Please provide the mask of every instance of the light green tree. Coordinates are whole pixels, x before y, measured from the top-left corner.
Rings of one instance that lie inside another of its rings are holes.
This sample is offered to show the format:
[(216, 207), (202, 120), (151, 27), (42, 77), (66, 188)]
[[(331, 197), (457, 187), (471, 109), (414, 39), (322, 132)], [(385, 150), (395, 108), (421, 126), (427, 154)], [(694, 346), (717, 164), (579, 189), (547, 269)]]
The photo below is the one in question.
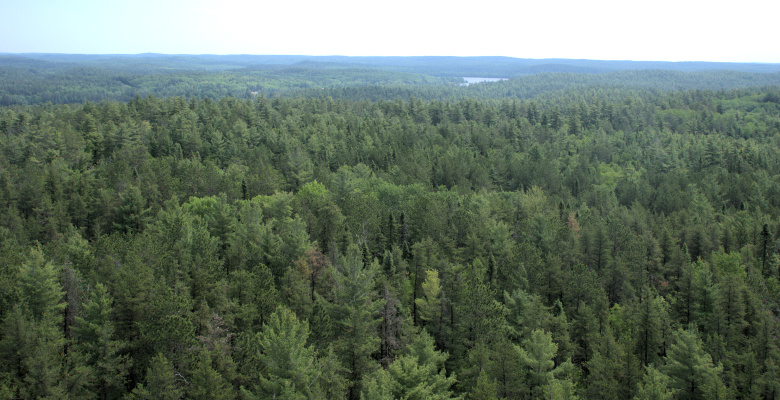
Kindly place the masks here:
[(441, 313), (441, 283), (439, 277), (438, 271), (429, 269), (426, 273), (426, 278), (422, 285), (422, 297), (415, 299), (420, 320), (435, 326), (440, 323)]
[(552, 397), (559, 397), (561, 393), (569, 393), (570, 384), (565, 382), (558, 382), (568, 380), (568, 375), (573, 371), (573, 366), (569, 360), (557, 366), (554, 361), (559, 346), (553, 342), (551, 334), (538, 329), (531, 332), (530, 337), (524, 341), (523, 346), (519, 350), (520, 358), (527, 369), (527, 381), (533, 397), (538, 398), (544, 397), (547, 390), (557, 394)]
[(280, 306), (269, 318), (262, 331), (258, 334), (259, 344), (262, 351), (259, 356), (259, 360), (263, 367), (263, 375), (258, 377), (259, 385), (250, 392), (247, 388), (243, 391), (253, 398), (278, 398), (283, 394), (289, 398), (310, 398), (319, 373), (315, 350), (312, 346), (307, 346), (309, 331), (308, 323), (299, 321), (292, 311)]
[(646, 373), (639, 385), (634, 400), (670, 400), (674, 399), (675, 390), (669, 388), (670, 378), (651, 366), (645, 368)]
[(366, 377), (365, 389), (362, 398), (382, 398), (389, 395), (394, 399), (418, 400), (431, 399), (447, 399), (456, 398), (450, 388), (457, 382), (454, 376), (447, 376), (444, 363), (449, 356), (445, 353), (435, 350), (433, 338), (426, 331), (421, 331), (407, 348), (407, 353), (399, 357), (385, 370), (378, 370)]

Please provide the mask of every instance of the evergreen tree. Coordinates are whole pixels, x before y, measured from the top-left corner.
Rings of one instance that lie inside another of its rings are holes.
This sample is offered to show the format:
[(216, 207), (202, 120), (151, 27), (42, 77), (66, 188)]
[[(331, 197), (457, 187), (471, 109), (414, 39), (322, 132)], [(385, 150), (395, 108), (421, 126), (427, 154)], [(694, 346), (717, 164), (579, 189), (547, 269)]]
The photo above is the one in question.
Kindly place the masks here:
[(565, 376), (570, 375), (573, 365), (568, 361), (556, 366), (553, 360), (557, 353), (558, 347), (552, 340), (551, 335), (547, 332), (540, 330), (534, 330), (528, 339), (524, 341), (522, 348), (519, 349), (520, 359), (527, 369), (527, 383), (531, 391), (532, 397), (539, 398), (545, 396), (545, 391), (552, 390), (554, 394), (562, 389), (555, 386), (558, 385), (569, 386), (571, 382), (564, 384), (563, 382), (569, 379)]
[(669, 377), (660, 372), (655, 367), (645, 367), (646, 372), (644, 377), (637, 390), (637, 394), (634, 396), (634, 400), (674, 400), (675, 391), (669, 388)]
[(616, 341), (608, 325), (601, 336), (593, 346), (593, 354), (587, 363), (588, 376), (585, 381), (587, 384), (587, 392), (590, 397), (595, 398), (612, 399), (616, 400), (626, 398), (627, 394), (631, 392), (632, 388), (626, 386), (625, 371), (626, 349), (624, 344)]
[(441, 324), (441, 314), (442, 310), (441, 299), (441, 286), (437, 270), (428, 270), (426, 273), (426, 278), (422, 285), (422, 297), (415, 299), (415, 303), (418, 310), (419, 318), (426, 323), (432, 324), (435, 333), (435, 326)]
[[(423, 400), (428, 399), (445, 399), (458, 398), (453, 395), (451, 388), (456, 381), (454, 376), (447, 377), (444, 363), (449, 355), (435, 350), (432, 336), (422, 331), (409, 346), (408, 353), (398, 358), (386, 370), (378, 370), (367, 377), (364, 393), (362, 397), (367, 398), (387, 396), (389, 394), (395, 399)], [(383, 394), (377, 389), (378, 385), (384, 385), (387, 391)]]
[(341, 362), (350, 372), (349, 377), (350, 385), (349, 398), (358, 399), (360, 395), (360, 383), (364, 375), (376, 368), (376, 363), (371, 359), (371, 355), (379, 350), (380, 341), (377, 330), (380, 321), (378, 312), (383, 306), (384, 300), (378, 299), (375, 290), (375, 277), (379, 270), (377, 261), (364, 267), (360, 250), (355, 246), (350, 246), (347, 252), (331, 269), (334, 285), (327, 308), (335, 325), (335, 332), (334, 350), (339, 357)]
[(229, 384), (218, 371), (212, 367), (212, 360), (208, 351), (202, 351), (198, 358), (197, 366), (192, 372), (187, 391), (187, 398), (192, 399), (204, 400), (211, 399), (215, 400), (228, 399), (233, 399), (235, 396)]
[(723, 385), (719, 375), (722, 371), (722, 366), (713, 364), (711, 356), (704, 351), (702, 342), (695, 330), (691, 329), (686, 330), (678, 329), (673, 336), (674, 343), (670, 347), (666, 359), (666, 363), (660, 370), (670, 378), (670, 386), (678, 391), (677, 398), (682, 399), (703, 399), (712, 398), (707, 395), (718, 391)]
[(148, 367), (143, 383), (139, 383), (129, 396), (133, 400), (152, 400), (156, 399), (165, 400), (177, 400), (183, 398), (184, 391), (181, 386), (188, 382), (174, 369), (174, 365), (161, 353), (152, 358), (149, 368)]
[(663, 298), (655, 293), (649, 287), (644, 287), (639, 298), (639, 304), (636, 305), (635, 318), (635, 339), (637, 355), (644, 366), (656, 363), (663, 352), (665, 326), (668, 325), (667, 307)]
[(245, 394), (252, 398), (278, 398), (283, 395), (287, 398), (310, 398), (319, 373), (315, 350), (312, 346), (306, 346), (309, 335), (308, 323), (299, 321), (293, 312), (283, 307), (279, 307), (271, 316), (258, 335), (259, 344), (262, 351), (258, 358), (263, 367), (263, 374), (258, 377), (260, 385), (250, 390), (244, 389)]
[(112, 307), (113, 299), (108, 293), (106, 287), (102, 284), (98, 283), (90, 294), (90, 298), (83, 308), (82, 316), (76, 317), (77, 325), (72, 329), (76, 344), (75, 348), (85, 354), (85, 365), (92, 368), (95, 379), (92, 391), (98, 394), (99, 399), (108, 399), (119, 398), (125, 392), (128, 370), (131, 362), (127, 354), (122, 354), (127, 345), (115, 339), (115, 328), (112, 318)]
[[(10, 374), (11, 388), (15, 388), (18, 396), (24, 398), (64, 397), (69, 395), (65, 371), (69, 369), (65, 355), (66, 345), (63, 329), (65, 303), (63, 299), (64, 291), (58, 279), (59, 274), (54, 264), (46, 261), (40, 248), (33, 248), (19, 270), (18, 275), (20, 302), (8, 314), (3, 322), (2, 340), (0, 338), (0, 350), (8, 362), (8, 367), (1, 369)], [(81, 385), (83, 381), (73, 383)], [(77, 393), (79, 388), (73, 388)]]

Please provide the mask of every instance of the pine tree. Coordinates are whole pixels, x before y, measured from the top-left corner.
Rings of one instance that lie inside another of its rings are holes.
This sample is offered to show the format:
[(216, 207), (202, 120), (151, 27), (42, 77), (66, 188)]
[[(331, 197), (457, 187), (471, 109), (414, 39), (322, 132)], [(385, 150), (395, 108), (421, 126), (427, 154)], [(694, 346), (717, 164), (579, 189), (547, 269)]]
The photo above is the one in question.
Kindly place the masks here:
[(299, 321), (292, 311), (280, 306), (269, 318), (268, 323), (264, 325), (263, 329), (258, 335), (259, 344), (262, 351), (258, 358), (263, 367), (263, 375), (258, 377), (260, 385), (250, 390), (244, 390), (249, 397), (256, 398), (277, 398), (283, 394), (289, 398), (309, 398), (318, 376), (318, 366), (314, 347), (306, 345), (309, 335), (308, 323)]
[(634, 343), (636, 343), (636, 351), (641, 363), (645, 366), (655, 363), (659, 358), (662, 352), (664, 327), (668, 324), (667, 308), (664, 299), (647, 286), (645, 286), (642, 290), (639, 302), (636, 306), (635, 317), (635, 334)]
[(508, 335), (509, 329), (506, 319), (508, 312), (507, 307), (497, 301), (495, 292), (477, 278), (476, 274), (472, 272), (468, 277), (461, 282), (458, 295), (458, 301), (455, 305), (454, 313), (457, 319), (455, 333), (462, 347), (453, 349), (459, 354), (472, 347), (478, 342), (482, 341), (490, 343)]
[(496, 395), (500, 398), (521, 398), (528, 395), (528, 387), (526, 381), (526, 368), (520, 356), (520, 347), (513, 344), (510, 340), (504, 338), (493, 343), (480, 342), (476, 346), (469, 350), (466, 360), (459, 374), (462, 387), (470, 387), (477, 391), (476, 386), (483, 385), (482, 391), (492, 392), (494, 387)]
[(645, 368), (646, 372), (641, 383), (640, 381), (634, 400), (673, 400), (674, 398), (675, 390), (669, 389), (669, 377), (660, 372), (654, 367), (649, 366)]
[(668, 352), (666, 359), (666, 364), (662, 367), (661, 371), (670, 378), (670, 386), (678, 391), (677, 398), (685, 400), (706, 399), (708, 394), (712, 389), (723, 385), (719, 375), (722, 371), (722, 366), (713, 364), (711, 356), (704, 351), (702, 342), (695, 330), (691, 329), (686, 330), (678, 329), (673, 335), (674, 342)]
[(82, 316), (76, 317), (77, 325), (72, 329), (77, 349), (85, 354), (85, 364), (93, 369), (95, 377), (93, 390), (100, 399), (106, 399), (117, 398), (124, 393), (128, 370), (131, 362), (126, 354), (121, 354), (126, 346), (115, 338), (115, 327), (111, 316), (113, 299), (108, 293), (104, 285), (98, 283), (90, 295), (90, 299), (83, 307)]
[(212, 360), (208, 351), (201, 351), (197, 365), (192, 373), (187, 390), (187, 398), (195, 400), (216, 400), (233, 399), (235, 396), (229, 384), (219, 372), (212, 367)]
[(376, 365), (371, 359), (371, 355), (379, 350), (380, 341), (377, 331), (380, 322), (379, 313), (385, 302), (379, 299), (375, 290), (375, 277), (379, 269), (379, 263), (375, 262), (367, 266), (363, 265), (361, 253), (358, 247), (350, 246), (347, 252), (331, 269), (334, 285), (331, 295), (332, 301), (326, 306), (335, 324), (335, 334), (334, 349), (343, 365), (350, 371), (350, 398), (357, 400), (360, 395), (360, 384), (364, 375), (374, 369)]
[(186, 384), (187, 382), (174, 368), (173, 363), (168, 360), (163, 354), (159, 353), (152, 359), (149, 367), (146, 371), (146, 375), (143, 383), (139, 383), (128, 398), (136, 400), (178, 400), (183, 397), (184, 391), (181, 387), (182, 382)]
[[(554, 360), (559, 347), (552, 341), (552, 337), (549, 333), (542, 330), (534, 330), (528, 339), (524, 341), (522, 348), (519, 349), (520, 353), (520, 359), (527, 369), (527, 383), (534, 398), (539, 398), (543, 397), (546, 389), (551, 385), (555, 385), (559, 384), (566, 388), (568, 385), (562, 382), (568, 380), (567, 375), (571, 373), (573, 365), (568, 361), (556, 366)], [(564, 390), (553, 386), (554, 391)], [(566, 394), (570, 390), (565, 390)]]
[(435, 326), (441, 323), (441, 284), (439, 278), (438, 271), (434, 270), (427, 270), (425, 280), (422, 284), (422, 297), (414, 299), (418, 310), (419, 318), (426, 323), (431, 324)]
[(625, 387), (623, 378), (625, 375), (624, 355), (626, 351), (624, 344), (616, 342), (609, 325), (598, 339), (597, 343), (593, 343), (593, 354), (586, 364), (589, 373), (586, 380), (587, 386), (587, 392), (590, 397), (608, 400), (612, 399), (617, 400), (625, 398), (626, 394), (630, 392), (630, 388)]
[[(66, 368), (65, 350), (66, 343), (63, 330), (65, 304), (63, 300), (64, 292), (58, 278), (59, 273), (54, 264), (45, 261), (43, 253), (39, 248), (33, 248), (27, 260), (19, 269), (18, 277), (21, 303), (14, 308), (5, 322), (5, 331), (0, 346), (6, 353), (10, 351), (18, 352), (11, 357), (17, 378), (21, 396), (29, 398), (68, 396), (63, 373)], [(20, 332), (19, 329), (28, 329), (28, 332)], [(22, 346), (15, 349), (11, 345)]]
[[(386, 370), (378, 370), (367, 377), (367, 383), (363, 397), (367, 398), (373, 396), (378, 392), (376, 386), (381, 384), (388, 388), (394, 399), (424, 400), (429, 399), (449, 399), (454, 398), (451, 388), (456, 381), (454, 376), (447, 376), (443, 365), (449, 355), (435, 350), (433, 338), (423, 330), (416, 337), (407, 349), (408, 353), (398, 357)], [(388, 393), (377, 396), (381, 398)]]

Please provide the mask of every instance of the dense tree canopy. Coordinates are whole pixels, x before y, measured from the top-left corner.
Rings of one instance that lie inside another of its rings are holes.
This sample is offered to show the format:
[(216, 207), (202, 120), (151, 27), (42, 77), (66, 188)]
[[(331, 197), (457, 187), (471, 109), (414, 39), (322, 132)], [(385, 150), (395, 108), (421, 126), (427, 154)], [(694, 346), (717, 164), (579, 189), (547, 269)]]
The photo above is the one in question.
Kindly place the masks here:
[[(378, 86), (356, 88), (367, 95), (232, 98), (141, 96), (130, 100), (0, 107), (0, 384), (0, 395), (12, 398), (292, 398), (296, 399), (563, 398), (778, 398), (780, 394), (780, 107), (777, 87), (664, 91), (664, 85), (627, 88), (592, 85), (576, 89), (519, 92), (523, 79), (459, 89), (448, 86), (415, 86), (414, 97), (380, 97)], [(535, 77), (553, 86), (571, 76)]]

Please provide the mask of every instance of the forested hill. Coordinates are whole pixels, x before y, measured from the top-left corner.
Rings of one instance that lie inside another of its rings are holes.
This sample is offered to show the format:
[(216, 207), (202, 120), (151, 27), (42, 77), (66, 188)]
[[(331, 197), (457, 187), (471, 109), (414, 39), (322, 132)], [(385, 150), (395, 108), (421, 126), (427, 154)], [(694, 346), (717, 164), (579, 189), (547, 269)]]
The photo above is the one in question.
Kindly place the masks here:
[[(55, 104), (109, 101), (129, 101), (136, 96), (218, 98), (225, 97), (250, 98), (260, 93), (268, 97), (327, 96), (351, 99), (407, 99), (412, 95), (423, 99), (502, 98), (509, 97), (530, 98), (551, 92), (589, 87), (717, 90), (780, 84), (780, 64), (755, 64), (691, 62), (679, 63), (550, 59), (535, 60), (500, 57), (362, 57), (168, 55), (151, 54), (123, 55), (0, 54), (0, 105), (30, 105), (50, 102)], [(460, 87), (463, 77), (517, 78), (501, 84)]]
[[(467, 399), (778, 399), (780, 389), (780, 92), (776, 87), (705, 90), (665, 90), (588, 81), (647, 73), (627, 71), (587, 76), (583, 88), (571, 74), (539, 76), (536, 89), (522, 78), (500, 83), (426, 90), (463, 90), (475, 96), (390, 97), (374, 101), (328, 97), (135, 97), (131, 100), (2, 107), (0, 115), (0, 398), (153, 399)], [(110, 76), (84, 66), (85, 82)], [(392, 80), (422, 76), (390, 70)], [(718, 84), (717, 72), (699, 72), (701, 78)], [(673, 72), (649, 72), (660, 77), (689, 75)], [(24, 82), (1, 80), (4, 89)], [(23, 73), (17, 65), (2, 73)]]
[(651, 70), (656, 69), (691, 72), (715, 70), (766, 73), (780, 72), (780, 64), (756, 63), (697, 62), (621, 61), (572, 59), (526, 59), (507, 57), (463, 57), (429, 56), (392, 57), (338, 56), (274, 55), (176, 55), (149, 53), (132, 55), (96, 55), (29, 53), (18, 54), (0, 53), (0, 57), (5, 56), (50, 62), (77, 64), (121, 70), (220, 70), (254, 67), (272, 68), (303, 63), (318, 63), (370, 67), (439, 76), (488, 76), (510, 78), (530, 73), (553, 72), (611, 72), (625, 70)]

